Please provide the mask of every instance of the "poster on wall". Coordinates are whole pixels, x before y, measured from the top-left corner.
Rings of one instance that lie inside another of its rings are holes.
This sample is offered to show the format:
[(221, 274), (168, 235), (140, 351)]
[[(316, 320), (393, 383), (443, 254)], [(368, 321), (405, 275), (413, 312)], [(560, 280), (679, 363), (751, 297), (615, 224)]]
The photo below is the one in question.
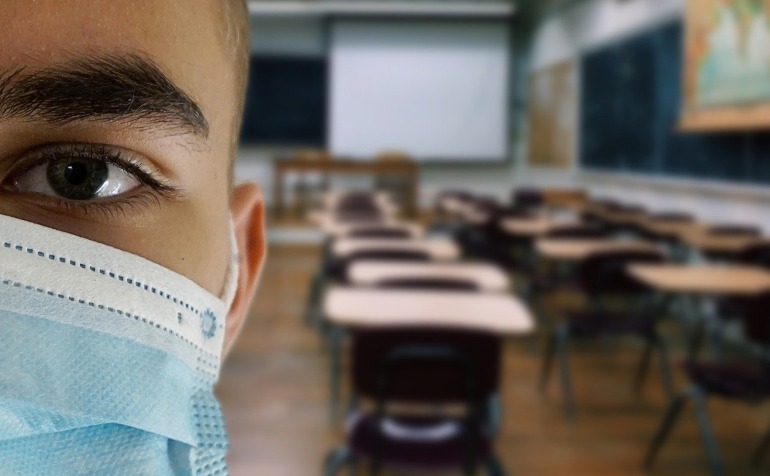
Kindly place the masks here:
[(770, 128), (770, 0), (688, 0), (686, 18), (684, 81), (684, 105), (682, 128), (686, 130), (733, 130)]
[(568, 168), (573, 164), (575, 138), (576, 134), (576, 111), (577, 95), (575, 65), (574, 61), (567, 61), (533, 73), (530, 77), (529, 88), (530, 103), (529, 114), (529, 162), (531, 166), (539, 167)]

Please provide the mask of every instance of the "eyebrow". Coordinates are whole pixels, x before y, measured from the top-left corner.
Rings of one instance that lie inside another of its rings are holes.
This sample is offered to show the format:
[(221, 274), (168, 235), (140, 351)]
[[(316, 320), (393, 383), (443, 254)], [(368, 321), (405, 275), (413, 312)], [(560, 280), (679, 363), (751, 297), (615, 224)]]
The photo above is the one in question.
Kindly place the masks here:
[(81, 58), (46, 69), (29, 73), (23, 68), (0, 74), (0, 119), (22, 118), (64, 125), (78, 121), (120, 122), (143, 129), (163, 128), (172, 135), (183, 134), (192, 134), (204, 139), (208, 137), (209, 125), (198, 104), (180, 88), (173, 83), (151, 59), (139, 54), (131, 54)]

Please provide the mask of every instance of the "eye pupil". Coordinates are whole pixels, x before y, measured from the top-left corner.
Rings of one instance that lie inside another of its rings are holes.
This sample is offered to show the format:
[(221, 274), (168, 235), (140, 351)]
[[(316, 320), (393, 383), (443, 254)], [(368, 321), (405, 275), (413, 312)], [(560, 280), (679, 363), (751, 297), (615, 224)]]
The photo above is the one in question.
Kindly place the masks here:
[(73, 185), (81, 185), (85, 182), (88, 177), (88, 167), (81, 162), (77, 162), (66, 165), (64, 172), (64, 176), (69, 183)]
[(109, 169), (107, 163), (101, 160), (82, 158), (73, 159), (53, 160), (49, 162), (46, 172), (47, 179), (54, 192), (63, 198), (74, 200), (87, 200), (95, 197), (97, 193), (107, 181), (109, 177)]

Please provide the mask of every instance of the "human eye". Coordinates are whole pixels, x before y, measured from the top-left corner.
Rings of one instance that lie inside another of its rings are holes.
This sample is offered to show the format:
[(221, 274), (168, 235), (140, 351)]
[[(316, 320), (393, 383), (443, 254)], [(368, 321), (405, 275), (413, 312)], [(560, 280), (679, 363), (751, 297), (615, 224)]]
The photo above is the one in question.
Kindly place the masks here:
[(160, 178), (160, 173), (138, 154), (121, 148), (98, 144), (52, 144), (34, 150), (21, 156), (0, 185), (2, 192), (30, 196), (49, 205), (68, 207), (76, 206), (82, 211), (88, 211), (90, 207), (98, 207), (102, 210), (111, 207), (120, 207), (150, 198), (173, 194), (174, 189)]

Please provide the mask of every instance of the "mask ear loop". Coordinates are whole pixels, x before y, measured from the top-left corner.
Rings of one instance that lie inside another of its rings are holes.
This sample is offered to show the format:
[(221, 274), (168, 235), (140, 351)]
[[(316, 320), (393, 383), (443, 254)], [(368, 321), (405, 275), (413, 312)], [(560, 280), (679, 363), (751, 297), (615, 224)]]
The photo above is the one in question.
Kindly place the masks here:
[(225, 304), (228, 312), (233, 304), (238, 287), (239, 270), (241, 258), (236, 239), (234, 221), (230, 215), (229, 224), (230, 258), (225, 284), (220, 298)]

